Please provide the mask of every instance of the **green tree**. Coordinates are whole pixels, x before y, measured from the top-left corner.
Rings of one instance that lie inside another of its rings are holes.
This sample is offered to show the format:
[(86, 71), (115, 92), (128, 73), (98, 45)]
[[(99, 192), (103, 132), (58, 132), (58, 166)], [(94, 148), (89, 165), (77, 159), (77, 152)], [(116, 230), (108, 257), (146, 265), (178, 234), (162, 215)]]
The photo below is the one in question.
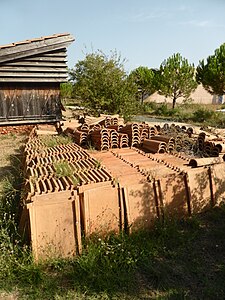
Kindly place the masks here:
[(172, 98), (173, 104), (173, 108), (175, 107), (176, 101), (179, 97), (183, 97), (187, 99), (190, 95), (197, 87), (197, 83), (195, 79), (195, 70), (194, 65), (189, 64), (187, 59), (183, 58), (179, 53), (177, 53), (165, 60), (160, 66), (159, 72), (156, 73), (157, 79), (157, 86), (159, 94)]
[(147, 67), (141, 66), (131, 71), (131, 72), (129, 76), (133, 79), (136, 84), (138, 89), (138, 97), (139, 95), (141, 99), (141, 103), (143, 103), (145, 95), (149, 95), (153, 94), (156, 90), (155, 87), (154, 76), (154, 72), (150, 69)]
[(197, 68), (197, 72), (196, 77), (198, 82), (202, 84), (207, 91), (212, 94), (221, 95), (225, 94), (225, 43), (224, 43), (217, 49), (215, 51), (214, 55), (209, 56), (206, 61), (206, 63), (204, 60), (200, 61), (198, 66)]
[(60, 86), (60, 91), (62, 99), (68, 99), (72, 98), (73, 90), (73, 86), (71, 82), (67, 82), (65, 83), (61, 83)]
[(110, 57), (99, 51), (89, 54), (87, 54), (84, 60), (78, 62), (75, 66), (75, 68), (70, 71), (70, 77), (74, 84), (74, 89), (75, 97), (81, 100), (84, 106), (88, 107), (95, 113), (117, 113), (121, 114), (126, 118), (133, 114), (136, 110), (137, 102), (135, 98), (136, 86), (134, 82), (129, 78), (124, 69), (124, 60), (115, 52), (111, 52)]

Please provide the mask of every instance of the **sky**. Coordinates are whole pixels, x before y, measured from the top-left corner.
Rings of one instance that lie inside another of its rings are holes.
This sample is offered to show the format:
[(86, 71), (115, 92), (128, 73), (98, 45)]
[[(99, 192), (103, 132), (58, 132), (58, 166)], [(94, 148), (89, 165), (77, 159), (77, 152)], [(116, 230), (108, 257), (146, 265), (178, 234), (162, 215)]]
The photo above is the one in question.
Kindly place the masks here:
[(200, 60), (205, 59), (214, 53), (215, 49), (225, 42), (225, 0), (35, 0), (0, 0), (0, 45), (59, 33), (70, 32), (76, 40), (68, 49), (68, 65), (71, 69), (79, 61), (84, 59), (86, 54), (99, 50), (103, 51), (106, 55), (110, 55), (110, 51), (116, 51), (126, 61), (124, 69), (128, 72), (140, 66), (145, 66), (151, 68), (158, 68), (163, 61), (175, 53), (179, 53), (191, 63), (197, 66)]

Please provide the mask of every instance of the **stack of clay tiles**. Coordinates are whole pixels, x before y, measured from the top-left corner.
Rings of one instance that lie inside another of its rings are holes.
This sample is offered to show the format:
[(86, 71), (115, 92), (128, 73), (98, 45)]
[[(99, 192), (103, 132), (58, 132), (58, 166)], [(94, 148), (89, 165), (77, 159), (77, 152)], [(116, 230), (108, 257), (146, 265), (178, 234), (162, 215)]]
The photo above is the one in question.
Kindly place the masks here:
[(173, 124), (165, 123), (161, 128), (159, 125), (155, 126), (150, 126), (144, 123), (138, 124), (139, 123), (122, 124), (117, 117), (103, 116), (98, 118), (88, 118), (89, 124), (87, 123), (74, 127), (68, 126), (64, 132), (72, 137), (77, 144), (86, 147), (91, 144), (96, 150), (108, 150), (114, 148), (122, 148), (135, 146), (140, 148), (141, 147), (146, 151), (152, 153), (161, 153), (182, 152), (191, 155), (196, 155), (200, 157), (217, 157), (220, 153), (225, 151), (225, 147), (223, 142), (219, 143), (206, 137), (205, 131), (198, 134), (194, 133), (192, 127), (181, 126)]
[(73, 138), (76, 144), (83, 146), (85, 146), (87, 144), (88, 138), (89, 127), (85, 124), (84, 125), (79, 127), (69, 126), (65, 129), (64, 133)]
[[(30, 237), (35, 258), (38, 259), (54, 255), (64, 257), (78, 254), (81, 250), (81, 238), (82, 232), (86, 236), (91, 234), (101, 228), (108, 232), (111, 229), (117, 231), (119, 227), (118, 222), (119, 214), (117, 194), (117, 189), (112, 186), (113, 179), (111, 175), (101, 164), (78, 145), (74, 143), (59, 145), (51, 147), (45, 145), (41, 138), (32, 131), (24, 149), (24, 160), (23, 160), (25, 180), (23, 198), (24, 207), (20, 223), (21, 230), (27, 232)], [(108, 198), (102, 202), (102, 198)], [(103, 216), (102, 220), (99, 216)]]
[(95, 148), (95, 149), (100, 150), (108, 150), (110, 147), (110, 131), (106, 128), (102, 128), (104, 129), (94, 130), (90, 133), (90, 137), (92, 144)]
[(65, 134), (70, 136), (78, 145), (86, 147), (90, 145), (97, 150), (107, 150), (111, 148), (119, 148), (128, 147), (129, 143), (129, 139), (127, 133), (121, 133), (120, 130), (123, 126), (122, 124), (118, 124), (118, 117), (102, 117), (99, 119), (90, 121), (91, 119), (89, 118), (89, 124), (87, 123), (77, 126), (68, 126), (64, 131)]
[[(162, 127), (143, 124), (130, 124), (123, 126), (112, 124), (111, 118), (103, 119), (104, 124), (84, 124), (79, 126), (78, 131), (87, 133), (88, 137), (93, 139), (100, 151), (84, 150), (78, 143), (60, 144), (53, 146), (47, 146), (43, 139), (37, 134), (37, 130), (33, 129), (25, 146), (23, 162), (25, 181), (23, 195), (23, 210), (20, 223), (21, 231), (29, 236), (31, 241), (34, 257), (38, 259), (55, 256), (73, 256), (79, 254), (82, 250), (82, 241), (81, 236), (88, 237), (93, 234), (102, 236), (112, 232), (117, 233), (121, 231), (129, 232), (141, 229), (149, 229), (157, 219), (163, 219), (167, 214), (171, 217), (182, 217), (201, 212), (225, 200), (225, 166), (223, 153), (217, 157), (195, 157), (193, 153), (204, 153), (209, 141), (222, 152), (225, 149), (223, 139), (219, 143), (210, 136), (199, 133), (195, 133), (189, 129), (167, 124)], [(127, 139), (125, 143), (129, 143), (130, 147), (120, 147), (122, 137)], [(149, 145), (149, 151), (143, 151), (140, 147)], [(60, 140), (57, 135), (50, 135), (51, 139)], [(71, 128), (70, 133), (72, 137), (75, 129)], [(180, 152), (176, 151), (179, 142)]]
[(128, 135), (129, 142), (129, 146), (134, 146), (140, 144), (141, 138), (140, 130), (139, 125), (140, 124), (134, 123), (130, 124), (128, 124), (123, 127), (120, 129), (120, 133), (124, 133)]
[(201, 212), (208, 209), (224, 200), (225, 194), (225, 180), (221, 178), (225, 177), (225, 164), (222, 157), (210, 158), (202, 158), (190, 159), (180, 154), (164, 153), (148, 154), (139, 149), (133, 147), (125, 149), (113, 149), (107, 152), (94, 152), (93, 156), (105, 165), (115, 179), (118, 185), (120, 207), (122, 214), (122, 218), (125, 218), (128, 230), (131, 231), (141, 228), (148, 228), (154, 223), (156, 219), (163, 219), (165, 215), (178, 218)]
[(223, 143), (215, 143), (217, 142), (206, 138), (206, 134), (203, 132), (202, 132), (198, 134), (196, 145), (197, 149), (201, 155), (201, 156), (206, 157), (218, 157), (220, 153), (224, 151)]
[(212, 140), (206, 136), (206, 132), (201, 132), (198, 134), (194, 134), (193, 128), (189, 127), (176, 125), (172, 124), (170, 125), (166, 123), (161, 127), (159, 126), (151, 127), (149, 129), (149, 138), (143, 139), (141, 145), (145, 151), (152, 153), (168, 153), (175, 152), (177, 153), (182, 152), (188, 155), (194, 155), (200, 157), (218, 157), (225, 149), (223, 141), (219, 144), (217, 140)]

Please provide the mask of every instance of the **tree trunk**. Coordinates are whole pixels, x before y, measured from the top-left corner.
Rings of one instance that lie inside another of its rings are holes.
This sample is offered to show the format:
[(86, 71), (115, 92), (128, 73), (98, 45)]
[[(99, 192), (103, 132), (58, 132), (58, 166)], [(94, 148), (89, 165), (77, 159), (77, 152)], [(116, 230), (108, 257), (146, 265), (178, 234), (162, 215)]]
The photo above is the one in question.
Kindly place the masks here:
[(141, 103), (143, 106), (144, 98), (144, 92), (142, 92), (141, 95)]
[(174, 110), (176, 102), (176, 97), (173, 97), (173, 100), (172, 107)]

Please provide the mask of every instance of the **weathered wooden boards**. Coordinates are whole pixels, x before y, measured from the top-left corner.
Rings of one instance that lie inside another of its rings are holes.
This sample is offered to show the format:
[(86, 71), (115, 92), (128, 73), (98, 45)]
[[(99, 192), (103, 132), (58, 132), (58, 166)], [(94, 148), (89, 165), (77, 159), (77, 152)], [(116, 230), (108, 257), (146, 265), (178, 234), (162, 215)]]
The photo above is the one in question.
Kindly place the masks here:
[(61, 119), (60, 88), (60, 83), (67, 81), (67, 58), (66, 47), (75, 40), (69, 33), (64, 34), (57, 34), (50, 36), (34, 39), (24, 41), (7, 45), (0, 46), (0, 122), (7, 122), (33, 120), (43, 120), (56, 121)]
[(0, 82), (64, 82), (67, 78), (67, 66), (66, 64), (67, 60), (66, 47), (75, 39), (69, 34), (58, 34), (38, 39), (33, 39), (21, 42), (3, 46), (0, 46)]

